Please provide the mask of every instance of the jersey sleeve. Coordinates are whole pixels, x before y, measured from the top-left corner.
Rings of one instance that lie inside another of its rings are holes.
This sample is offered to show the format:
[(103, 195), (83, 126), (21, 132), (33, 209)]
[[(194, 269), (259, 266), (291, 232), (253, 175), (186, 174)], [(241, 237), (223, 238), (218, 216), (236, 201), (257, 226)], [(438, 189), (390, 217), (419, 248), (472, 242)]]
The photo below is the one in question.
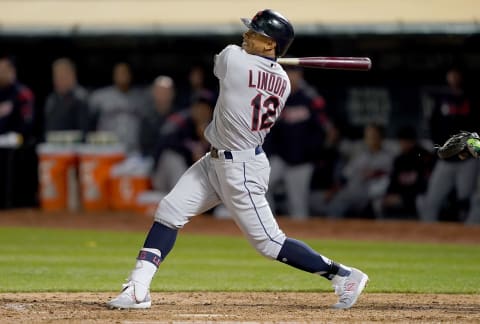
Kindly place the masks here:
[(219, 53), (220, 54), (215, 55), (214, 62), (214, 75), (219, 79), (223, 79), (225, 76), (227, 72), (228, 62), (231, 52), (235, 49), (235, 45), (229, 45)]

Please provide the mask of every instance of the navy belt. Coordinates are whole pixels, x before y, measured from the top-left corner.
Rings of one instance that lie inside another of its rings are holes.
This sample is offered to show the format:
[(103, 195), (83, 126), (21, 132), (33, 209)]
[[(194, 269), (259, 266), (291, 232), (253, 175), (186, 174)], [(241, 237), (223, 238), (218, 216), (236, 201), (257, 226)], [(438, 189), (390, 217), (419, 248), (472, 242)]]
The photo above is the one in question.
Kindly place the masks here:
[[(212, 147), (210, 152), (212, 157), (215, 158), (219, 158), (219, 151), (217, 148), (213, 147)], [(231, 151), (226, 150), (223, 152), (224, 154), (225, 159), (233, 159), (233, 156)], [(258, 155), (264, 152), (262, 147), (261, 146), (257, 146), (255, 149), (255, 155)]]

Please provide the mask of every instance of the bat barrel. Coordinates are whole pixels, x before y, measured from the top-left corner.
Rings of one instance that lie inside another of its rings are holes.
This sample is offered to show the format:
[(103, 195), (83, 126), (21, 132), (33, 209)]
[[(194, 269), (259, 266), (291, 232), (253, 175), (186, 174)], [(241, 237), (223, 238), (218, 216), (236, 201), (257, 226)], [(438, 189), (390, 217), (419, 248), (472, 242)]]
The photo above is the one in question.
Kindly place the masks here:
[(303, 57), (301, 58), (279, 58), (278, 62), (283, 65), (295, 65), (304, 67), (324, 69), (353, 70), (360, 71), (367, 71), (371, 69), (371, 60), (366, 57)]

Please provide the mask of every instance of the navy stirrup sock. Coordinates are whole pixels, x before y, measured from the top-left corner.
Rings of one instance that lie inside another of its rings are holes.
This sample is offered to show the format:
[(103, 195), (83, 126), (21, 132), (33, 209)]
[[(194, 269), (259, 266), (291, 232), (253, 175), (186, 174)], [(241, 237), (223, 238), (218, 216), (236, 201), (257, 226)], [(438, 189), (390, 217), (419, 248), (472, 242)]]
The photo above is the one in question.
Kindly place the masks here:
[(135, 295), (137, 296), (138, 291), (142, 292), (143, 296), (146, 296), (152, 280), (160, 264), (166, 257), (173, 247), (177, 236), (177, 230), (168, 227), (157, 222), (154, 222), (147, 236), (143, 246), (138, 255), (136, 265), (129, 278), (135, 285)]
[(316, 273), (328, 279), (332, 279), (336, 275), (343, 276), (347, 276), (350, 272), (339, 264), (319, 254), (303, 242), (291, 238), (287, 238), (284, 243), (277, 257), (278, 261), (285, 263), (293, 267), (312, 273)]
[(172, 249), (175, 243), (177, 235), (178, 230), (170, 228), (157, 222), (154, 222), (147, 236), (143, 247), (146, 248), (156, 249), (160, 250), (161, 254), (161, 260), (163, 261)]

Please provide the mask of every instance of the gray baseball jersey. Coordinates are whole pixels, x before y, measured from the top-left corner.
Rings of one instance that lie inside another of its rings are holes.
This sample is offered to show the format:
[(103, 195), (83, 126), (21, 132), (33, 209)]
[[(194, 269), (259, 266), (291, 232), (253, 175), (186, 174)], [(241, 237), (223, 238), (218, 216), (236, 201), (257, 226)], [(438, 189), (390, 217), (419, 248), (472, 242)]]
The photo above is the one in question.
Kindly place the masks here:
[(155, 216), (156, 221), (170, 228), (182, 228), (193, 216), (203, 213), (221, 203), (225, 205), (240, 228), (245, 234), (251, 244), (262, 254), (273, 259), (277, 257), (286, 238), (275, 220), (265, 196), (268, 189), (270, 166), (267, 157), (259, 147), (282, 110), (290, 91), (290, 85), (287, 75), (281, 66), (271, 59), (248, 54), (241, 47), (230, 45), (216, 56), (214, 72), (220, 83), (220, 92), (215, 109), (213, 119), (205, 131), (206, 138), (218, 150), (207, 154), (186, 171), (172, 190), (160, 203)]
[(290, 84), (283, 68), (273, 60), (246, 53), (243, 49), (235, 45), (230, 45), (215, 57), (214, 73), (220, 82), (220, 94), (215, 107), (213, 119), (205, 131), (205, 135), (209, 142), (218, 149), (243, 150), (262, 145), (265, 138), (284, 107), (286, 99), (290, 93)]

